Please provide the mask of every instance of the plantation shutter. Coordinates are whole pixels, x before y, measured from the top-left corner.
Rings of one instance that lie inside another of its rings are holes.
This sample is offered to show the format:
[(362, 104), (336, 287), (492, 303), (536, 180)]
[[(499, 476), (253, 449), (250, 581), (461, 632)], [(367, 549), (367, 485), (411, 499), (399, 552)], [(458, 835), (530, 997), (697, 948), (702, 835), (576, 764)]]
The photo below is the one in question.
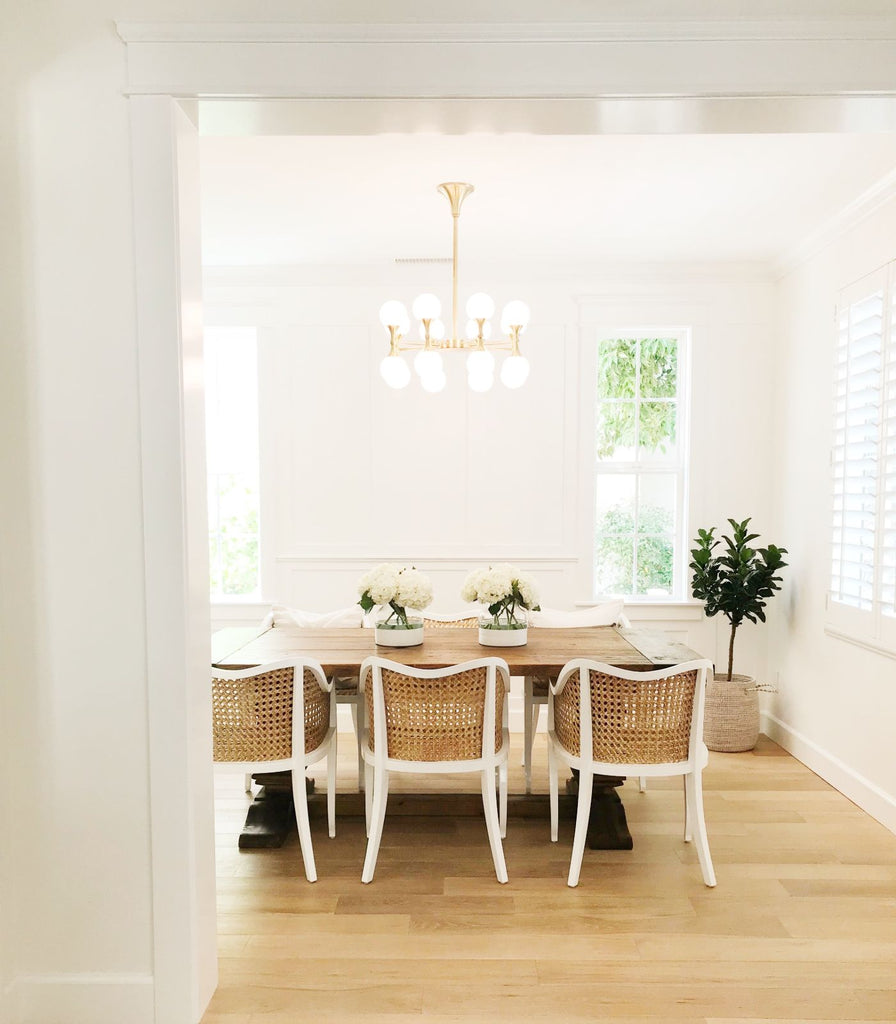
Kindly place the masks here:
[(881, 565), (881, 577), (880, 596), (882, 614), (896, 617), (896, 289), (891, 283), (887, 339), (884, 363), (884, 385), (882, 409), (882, 470), (881, 474), (883, 493), (880, 561)]
[[(832, 454), (833, 484), (833, 518), (831, 596), (835, 601), (862, 610), (872, 610), (874, 593), (876, 525), (880, 467), (879, 460), (884, 294), (883, 281), (875, 286), (868, 280), (859, 298), (851, 302), (848, 296), (839, 309), (834, 402), (834, 434)], [(893, 460), (896, 473), (896, 423), (894, 419), (893, 439), (894, 451)], [(888, 405), (891, 413), (896, 413), (895, 396)], [(891, 542), (896, 542), (895, 527), (891, 532)]]

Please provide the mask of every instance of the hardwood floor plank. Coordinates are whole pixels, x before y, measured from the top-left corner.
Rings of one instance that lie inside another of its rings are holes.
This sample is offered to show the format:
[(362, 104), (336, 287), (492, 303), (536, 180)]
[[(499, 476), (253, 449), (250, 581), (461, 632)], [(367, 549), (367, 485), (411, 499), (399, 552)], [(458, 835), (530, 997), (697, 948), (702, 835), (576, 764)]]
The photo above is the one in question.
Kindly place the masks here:
[[(693, 846), (682, 841), (683, 805), (680, 780), (651, 780), (644, 795), (630, 779), (621, 790), (635, 844), (633, 851), (586, 851), (579, 888), (565, 886), (574, 825), (561, 819), (559, 843), (550, 843), (547, 821), (511, 817), (504, 846), (510, 882), (497, 884), (483, 818), (388, 814), (374, 883), (359, 883), (366, 843), (362, 818), (340, 814), (332, 841), (319, 814), (311, 821), (319, 881), (307, 883), (295, 834), (278, 850), (238, 851), (236, 841), (248, 804), (240, 775), (216, 779), (220, 984), (202, 1024), (291, 1024), (318, 1019), (324, 1024), (497, 1024), (531, 1021), (558, 1024), (864, 1024), (896, 1021), (896, 837), (764, 737), (752, 754), (712, 754), (705, 777), (707, 826), (719, 886), (705, 888)], [(353, 737), (342, 736), (336, 787), (345, 794), (357, 791)], [(532, 767), (535, 792), (547, 790), (546, 745), (539, 734)], [(510, 791), (522, 790), (519, 737), (512, 738)], [(441, 779), (431, 791), (476, 792), (468, 777)], [(422, 776), (397, 780), (396, 793), (409, 793), (431, 781)], [(324, 779), (323, 764), (309, 774)]]

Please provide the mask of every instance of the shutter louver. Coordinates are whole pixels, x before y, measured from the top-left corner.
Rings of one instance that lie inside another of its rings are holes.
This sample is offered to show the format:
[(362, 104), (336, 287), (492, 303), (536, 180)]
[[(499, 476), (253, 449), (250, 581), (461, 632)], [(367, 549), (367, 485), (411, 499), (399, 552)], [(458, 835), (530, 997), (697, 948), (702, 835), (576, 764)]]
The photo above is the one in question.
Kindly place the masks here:
[(883, 492), (880, 559), (881, 563), (880, 597), (882, 614), (896, 617), (896, 339), (896, 288), (891, 287), (890, 291), (888, 343), (885, 350), (882, 413), (882, 456), (881, 479)]
[[(843, 309), (840, 314), (835, 377), (834, 415), (834, 434), (832, 454), (833, 492), (833, 520), (831, 594), (834, 600), (862, 610), (872, 610), (874, 598), (879, 459), (884, 291), (879, 289)], [(893, 429), (893, 457), (887, 464), (893, 473), (888, 489), (896, 487), (896, 365), (887, 364), (888, 384), (892, 381), (894, 394), (889, 406)], [(896, 510), (892, 510), (893, 526), (889, 539), (896, 555)], [(896, 316), (896, 307), (886, 311), (890, 318)], [(891, 578), (891, 590), (896, 578)]]

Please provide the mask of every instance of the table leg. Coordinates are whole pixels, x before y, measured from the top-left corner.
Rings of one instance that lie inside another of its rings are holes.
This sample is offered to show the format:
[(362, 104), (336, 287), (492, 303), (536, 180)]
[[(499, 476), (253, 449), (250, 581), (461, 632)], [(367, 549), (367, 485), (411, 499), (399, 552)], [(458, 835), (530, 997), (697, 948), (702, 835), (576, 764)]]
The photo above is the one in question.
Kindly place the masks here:
[[(595, 775), (594, 779), (587, 837), (587, 844), (590, 849), (630, 850), (633, 848), (633, 840), (628, 828), (624, 806), (616, 790), (624, 783), (624, 778)], [(573, 769), (571, 778), (567, 780), (566, 787), (568, 793), (575, 796), (578, 792), (578, 771)]]
[[(237, 844), (240, 849), (277, 848), (282, 846), (289, 832), (296, 829), (296, 824), (291, 787), (291, 772), (282, 772), (258, 774), (252, 777), (262, 786), (248, 809), (246, 819)], [(309, 795), (314, 792), (314, 781), (306, 778), (306, 788)]]

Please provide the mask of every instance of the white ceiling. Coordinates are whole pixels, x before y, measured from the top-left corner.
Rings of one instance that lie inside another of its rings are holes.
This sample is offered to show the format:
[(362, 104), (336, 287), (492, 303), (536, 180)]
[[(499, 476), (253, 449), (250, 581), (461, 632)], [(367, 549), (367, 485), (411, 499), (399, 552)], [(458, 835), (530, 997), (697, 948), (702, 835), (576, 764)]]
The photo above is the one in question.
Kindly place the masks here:
[(785, 253), (896, 168), (896, 136), (887, 134), (717, 135), (619, 135), (615, 136), (378, 134), (361, 137), (332, 136), (206, 137), (201, 139), (203, 249), (206, 266), (380, 263), (399, 257), (447, 257), (452, 249), (449, 203), (435, 190), (439, 181), (471, 181), (477, 190), (466, 201), (460, 223), (461, 253), (480, 260), (623, 261), (770, 261)]

